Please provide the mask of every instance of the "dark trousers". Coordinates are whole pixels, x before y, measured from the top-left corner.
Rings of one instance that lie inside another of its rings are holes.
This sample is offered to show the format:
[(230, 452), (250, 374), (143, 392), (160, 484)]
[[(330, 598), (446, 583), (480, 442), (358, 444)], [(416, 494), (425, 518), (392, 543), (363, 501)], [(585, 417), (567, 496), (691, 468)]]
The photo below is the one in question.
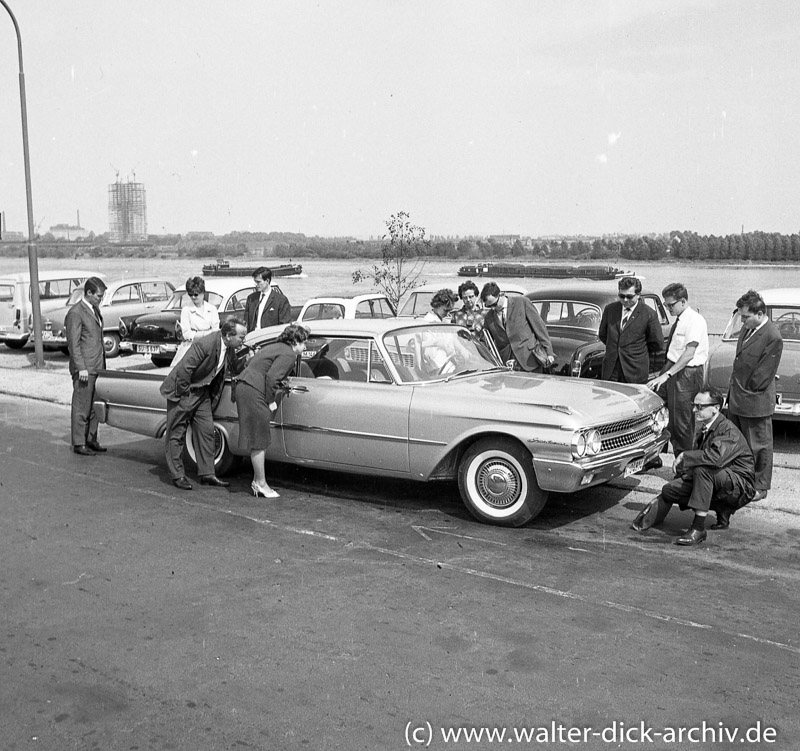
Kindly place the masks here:
[(763, 417), (746, 417), (729, 413), (729, 419), (742, 433), (753, 454), (755, 463), (755, 490), (770, 490), (773, 468), (773, 433), (771, 416)]
[(165, 452), (168, 469), (173, 480), (185, 476), (183, 460), (183, 452), (186, 442), (186, 434), (190, 424), (192, 428), (192, 442), (195, 452), (199, 477), (215, 475), (214, 462), (215, 445), (214, 440), (214, 427), (211, 401), (208, 386), (188, 392), (177, 401), (167, 400), (167, 421), (165, 437)]
[[(676, 459), (682, 452), (693, 448), (694, 432), (694, 419), (692, 407), (695, 395), (703, 388), (703, 366), (697, 366), (684, 368), (676, 375), (667, 380), (666, 387), (666, 400), (669, 413), (669, 421), (668, 428), (670, 432), (674, 455)], [(671, 367), (672, 363), (667, 362), (667, 368)]]
[(620, 360), (619, 361), (618, 357), (614, 364), (613, 370), (609, 377), (609, 381), (621, 383), (628, 383), (623, 371)]
[(84, 383), (80, 381), (77, 372), (73, 377), (73, 391), (71, 407), (71, 438), (73, 446), (83, 445), (97, 441), (98, 423), (93, 407), (97, 374), (89, 374), (88, 381)]
[(705, 466), (700, 466), (670, 481), (661, 488), (661, 497), (670, 504), (676, 504), (682, 509), (690, 508), (696, 511), (707, 511), (712, 508), (716, 509), (724, 505), (737, 510), (748, 503), (753, 491), (748, 482), (743, 480), (739, 475), (727, 468), (716, 468)]

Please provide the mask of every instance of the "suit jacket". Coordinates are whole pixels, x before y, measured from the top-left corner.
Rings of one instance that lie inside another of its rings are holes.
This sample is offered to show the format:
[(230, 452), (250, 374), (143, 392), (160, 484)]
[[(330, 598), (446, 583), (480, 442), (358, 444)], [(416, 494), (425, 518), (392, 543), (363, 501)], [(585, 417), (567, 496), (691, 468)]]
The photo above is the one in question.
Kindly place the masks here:
[(664, 348), (663, 335), (657, 313), (641, 299), (634, 308), (624, 329), (620, 330), (623, 307), (621, 302), (617, 301), (609, 304), (604, 309), (599, 329), (599, 338), (606, 346), (602, 369), (602, 378), (607, 380), (611, 375), (618, 358), (626, 382), (643, 384), (647, 382), (650, 369), (651, 357), (661, 353)]
[(695, 434), (694, 448), (681, 453), (684, 471), (689, 471), (700, 466), (709, 466), (715, 469), (726, 468), (734, 474), (739, 484), (739, 491), (743, 494), (749, 493), (748, 498), (752, 496), (755, 478), (753, 455), (742, 433), (726, 418), (720, 413), (705, 434), (699, 431)]
[(245, 313), (245, 319), (248, 332), (258, 329), (274, 325), (290, 323), (292, 319), (290, 303), (286, 297), (274, 287), (270, 287), (270, 291), (260, 321), (256, 321), (261, 294), (257, 289), (246, 298)]
[[(541, 364), (533, 353), (538, 341), (549, 355), (553, 357), (554, 353), (549, 333), (541, 317), (531, 301), (523, 295), (515, 295), (507, 298), (505, 326), (504, 330), (514, 357), (522, 369), (528, 371), (541, 370)], [(493, 330), (503, 329), (498, 309), (496, 307), (489, 310), (484, 321), (484, 324), (491, 334)], [(498, 341), (498, 349), (502, 349)]]
[(65, 318), (65, 324), (69, 354), (69, 371), (73, 376), (82, 370), (87, 370), (90, 375), (95, 375), (106, 366), (105, 350), (104, 351), (102, 324), (97, 318), (87, 304), (82, 300), (71, 307)]
[(166, 377), (160, 388), (160, 392), (170, 401), (178, 401), (193, 388), (199, 388), (209, 385), (212, 404), (216, 406), (222, 391), (226, 370), (230, 370), (230, 360), (234, 350), (228, 349), (223, 368), (215, 375), (223, 344), (221, 330), (202, 337), (195, 338), (185, 355)]
[(744, 329), (740, 332), (733, 364), (728, 397), (728, 408), (730, 413), (745, 417), (767, 417), (773, 415), (776, 399), (775, 377), (779, 365), (783, 347), (783, 340), (773, 321), (769, 321), (744, 341)]

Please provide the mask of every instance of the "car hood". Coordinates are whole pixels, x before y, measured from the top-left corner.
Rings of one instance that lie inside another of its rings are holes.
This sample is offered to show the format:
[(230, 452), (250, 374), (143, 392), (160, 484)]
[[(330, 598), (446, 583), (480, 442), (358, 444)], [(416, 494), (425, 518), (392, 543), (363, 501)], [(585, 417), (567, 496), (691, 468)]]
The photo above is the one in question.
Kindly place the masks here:
[(175, 341), (175, 325), (181, 316), (178, 312), (166, 311), (143, 315), (136, 318), (133, 330), (126, 339), (130, 341)]
[(530, 407), (532, 412), (525, 411), (524, 421), (557, 422), (566, 426), (597, 425), (620, 420), (651, 411), (663, 405), (663, 401), (646, 386), (595, 380), (502, 371), (455, 378), (450, 381), (430, 384), (432, 399), (452, 399), (456, 404), (467, 405), (472, 416), (478, 419), (482, 410), (486, 411), (487, 418), (493, 418), (500, 408), (506, 407), (519, 417), (520, 407)]

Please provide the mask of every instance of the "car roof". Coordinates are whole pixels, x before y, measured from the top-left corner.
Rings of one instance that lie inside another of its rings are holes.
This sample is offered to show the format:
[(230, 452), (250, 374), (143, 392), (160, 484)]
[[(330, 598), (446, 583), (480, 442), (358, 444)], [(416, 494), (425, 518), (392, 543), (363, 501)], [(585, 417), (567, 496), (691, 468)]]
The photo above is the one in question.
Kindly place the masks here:
[[(435, 324), (412, 318), (398, 318), (376, 319), (367, 318), (363, 319), (327, 319), (299, 323), (309, 331), (311, 336), (332, 336), (379, 337), (389, 331), (397, 329), (418, 328), (428, 328), (432, 326), (445, 326), (449, 328), (458, 328), (451, 324)], [(257, 329), (246, 336), (245, 343), (275, 336), (285, 329), (286, 325), (282, 324), (261, 329)]]
[[(96, 277), (105, 280), (107, 276), (102, 273), (73, 269), (67, 269), (65, 270), (39, 270), (38, 275), (39, 281), (49, 281), (61, 279), (86, 279), (90, 277)], [(18, 273), (4, 274), (0, 279), (0, 281), (25, 282), (30, 282), (30, 272), (16, 272)]]
[(607, 285), (600, 282), (590, 282), (585, 284), (577, 284), (561, 287), (538, 288), (528, 293), (527, 297), (533, 301), (554, 300), (571, 300), (590, 303), (600, 306), (604, 306), (617, 299), (618, 289), (616, 282)]
[(162, 277), (144, 277), (133, 276), (106, 281), (107, 288), (117, 288), (129, 284), (134, 284), (154, 282), (166, 282), (170, 284), (174, 287), (174, 284), (167, 279)]
[(773, 306), (800, 306), (800, 288), (775, 288), (763, 290), (760, 293), (766, 305)]
[(374, 299), (378, 298), (383, 299), (388, 299), (385, 294), (377, 292), (345, 295), (335, 295), (317, 296), (309, 299), (305, 304), (330, 303), (334, 303), (352, 301), (360, 301)]
[[(252, 277), (247, 276), (245, 277), (204, 277), (206, 291), (214, 292), (218, 294), (226, 294), (249, 287), (254, 289), (255, 287)], [(180, 289), (185, 291), (185, 285), (181, 285)]]

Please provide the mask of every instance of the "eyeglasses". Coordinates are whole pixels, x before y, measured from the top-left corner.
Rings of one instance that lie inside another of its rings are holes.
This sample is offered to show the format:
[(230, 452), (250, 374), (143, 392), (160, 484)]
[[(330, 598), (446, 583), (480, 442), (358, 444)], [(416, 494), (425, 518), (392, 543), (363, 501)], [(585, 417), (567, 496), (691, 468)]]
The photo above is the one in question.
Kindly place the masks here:
[(712, 403), (693, 403), (692, 408), (694, 411), (698, 411), (710, 406), (717, 406), (716, 403), (710, 402)]
[(671, 302), (664, 301), (664, 305), (669, 309), (671, 310), (674, 306), (680, 302), (683, 302), (680, 300), (676, 300)]
[(628, 294), (619, 293), (618, 296), (621, 300), (632, 300), (636, 298), (638, 293)]
[(203, 293), (193, 293), (195, 294), (189, 293), (189, 297), (193, 298), (202, 297), (203, 295)]

